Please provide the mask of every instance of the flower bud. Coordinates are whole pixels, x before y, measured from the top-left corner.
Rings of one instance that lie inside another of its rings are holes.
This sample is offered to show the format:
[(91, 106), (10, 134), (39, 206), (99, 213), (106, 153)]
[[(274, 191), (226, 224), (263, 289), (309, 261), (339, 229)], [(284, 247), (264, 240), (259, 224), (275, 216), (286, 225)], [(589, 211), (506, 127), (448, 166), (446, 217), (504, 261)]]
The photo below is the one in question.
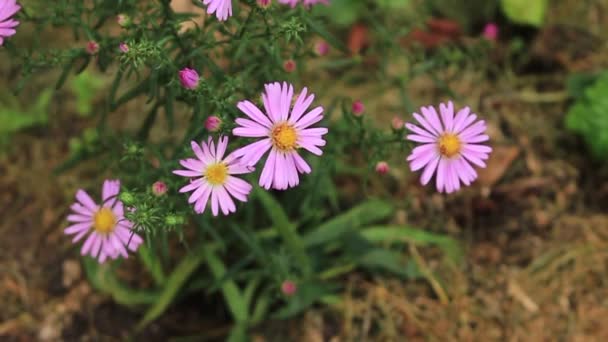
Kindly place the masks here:
[(128, 206), (133, 205), (136, 199), (134, 195), (134, 194), (131, 193), (127, 191), (124, 191), (120, 193), (118, 198), (124, 205)]
[(205, 128), (210, 132), (215, 132), (219, 131), (220, 127), (221, 127), (222, 121), (219, 117), (215, 116), (209, 116), (205, 121)]
[(297, 286), (294, 281), (289, 280), (285, 280), (282, 284), (281, 286), (281, 290), (284, 295), (289, 296), (293, 296), (297, 291)]
[(499, 32), (499, 28), (497, 24), (492, 22), (486, 24), (483, 31), (483, 37), (491, 41), (496, 41), (498, 38)]
[(289, 59), (283, 62), (285, 63), (283, 65), (284, 69), (287, 73), (291, 73), (295, 71), (297, 66), (295, 61), (293, 59)]
[(198, 86), (199, 82), (199, 75), (196, 70), (188, 68), (183, 68), (179, 73), (180, 82), (183, 87), (189, 89), (194, 89)]
[(352, 105), (352, 112), (355, 116), (359, 117), (362, 116), (365, 110), (365, 106), (364, 105), (360, 100), (356, 100)]
[(324, 41), (317, 41), (314, 46), (314, 50), (317, 56), (324, 56), (328, 54), (329, 52), (329, 48), (330, 48), (328, 43)]
[(396, 130), (401, 130), (403, 129), (405, 124), (404, 120), (397, 116), (396, 116), (392, 118), (391, 124), (392, 128)]
[(99, 49), (99, 45), (96, 41), (90, 40), (92, 41), (88, 41), (85, 48), (86, 52), (90, 55), (94, 55), (98, 53)]
[(387, 174), (390, 170), (390, 168), (387, 162), (383, 161), (381, 161), (377, 163), (375, 169), (378, 174), (383, 175)]
[(119, 50), (123, 53), (127, 53), (129, 50), (129, 48), (127, 44), (123, 42), (122, 41), (119, 45)]
[(167, 184), (161, 181), (156, 181), (158, 182), (153, 183), (152, 187), (152, 191), (155, 196), (159, 197), (163, 195), (167, 192), (168, 189)]

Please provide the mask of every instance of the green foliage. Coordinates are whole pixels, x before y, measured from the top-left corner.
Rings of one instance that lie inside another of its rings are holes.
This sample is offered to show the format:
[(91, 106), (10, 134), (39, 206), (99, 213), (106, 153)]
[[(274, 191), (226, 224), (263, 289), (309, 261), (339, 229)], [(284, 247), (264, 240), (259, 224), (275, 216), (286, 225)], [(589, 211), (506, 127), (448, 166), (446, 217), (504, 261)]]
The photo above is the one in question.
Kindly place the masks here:
[[(587, 77), (574, 79), (569, 82), (571, 92), (578, 96), (578, 100), (572, 105), (567, 114), (565, 120), (566, 127), (570, 130), (581, 135), (589, 148), (592, 155), (597, 159), (603, 161), (608, 160), (608, 96), (608, 73), (602, 73), (595, 81), (592, 85), (585, 87), (585, 85), (591, 83)], [(584, 88), (584, 91), (579, 90)]]
[(69, 83), (69, 88), (73, 93), (76, 99), (76, 112), (82, 116), (86, 116), (90, 115), (93, 107), (93, 100), (98, 96), (98, 92), (104, 85), (104, 80), (97, 75), (87, 71), (85, 71), (75, 76)]
[(5, 91), (0, 94), (0, 143), (11, 134), (23, 129), (48, 123), (48, 109), (53, 92), (53, 89), (44, 89), (38, 96), (35, 101), (31, 106), (27, 107), (22, 106), (18, 98), (14, 96), (9, 92)]
[(516, 23), (530, 25), (540, 27), (544, 21), (546, 12), (548, 8), (548, 0), (501, 0), (501, 7), (505, 15), (512, 21)]

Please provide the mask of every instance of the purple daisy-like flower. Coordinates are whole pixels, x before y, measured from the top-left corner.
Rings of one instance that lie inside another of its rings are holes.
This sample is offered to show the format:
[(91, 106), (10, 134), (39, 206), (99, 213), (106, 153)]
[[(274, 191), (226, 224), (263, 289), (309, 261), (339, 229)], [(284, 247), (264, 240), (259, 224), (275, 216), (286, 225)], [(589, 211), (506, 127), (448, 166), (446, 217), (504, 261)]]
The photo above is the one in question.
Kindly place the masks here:
[(245, 166), (233, 152), (225, 158), (223, 158), (228, 145), (228, 137), (220, 137), (216, 146), (210, 136), (208, 141), (199, 144), (194, 141), (190, 142), (197, 159), (189, 158), (179, 162), (187, 170), (174, 170), (174, 174), (185, 177), (194, 178), (191, 183), (178, 190), (183, 193), (193, 191), (189, 198), (188, 203), (194, 203), (194, 211), (200, 214), (204, 212), (208, 202), (210, 202), (212, 214), (218, 216), (220, 209), (225, 216), (237, 210), (232, 197), (242, 202), (246, 202), (248, 195), (252, 189), (252, 185), (241, 179), (232, 175), (251, 173), (254, 168)]
[(214, 12), (218, 20), (223, 21), (227, 20), (232, 14), (232, 0), (202, 0), (203, 4), (207, 6), (207, 13), (212, 15)]
[(262, 95), (265, 113), (249, 101), (242, 101), (236, 106), (250, 118), (236, 118), (237, 127), (233, 131), (234, 136), (260, 138), (262, 139), (243, 147), (235, 151), (247, 165), (255, 165), (267, 151), (270, 151), (258, 183), (266, 189), (272, 188), (282, 190), (299, 185), (299, 173), (310, 173), (311, 169), (305, 160), (298, 154), (298, 149), (302, 148), (316, 155), (323, 155), (320, 147), (326, 144), (322, 137), (328, 132), (328, 128), (308, 128), (323, 119), (323, 108), (319, 106), (306, 113), (314, 99), (314, 94), (307, 95), (307, 87), (302, 90), (291, 110), (290, 109), (294, 93), (293, 85), (275, 82), (264, 86), (266, 91)]
[(293, 8), (294, 7), (299, 3), (301, 3), (306, 6), (310, 6), (321, 3), (326, 5), (329, 4), (329, 0), (279, 0), (279, 3), (289, 5)]
[(15, 27), (19, 25), (19, 21), (13, 19), (12, 16), (20, 10), (21, 6), (17, 4), (16, 0), (0, 0), (0, 46), (2, 46), (5, 38), (12, 36), (16, 33)]
[(143, 240), (140, 236), (134, 233), (132, 229), (133, 224), (124, 217), (123, 203), (118, 200), (117, 196), (120, 191), (120, 180), (107, 180), (103, 183), (102, 192), (102, 205), (96, 204), (84, 190), (79, 190), (76, 194), (76, 202), (70, 207), (74, 213), (68, 215), (67, 221), (74, 223), (65, 229), (64, 233), (68, 235), (75, 235), (72, 241), (77, 242), (89, 234), (82, 247), (81, 254), (97, 258), (100, 263), (105, 262), (108, 258), (115, 259), (121, 256), (128, 258), (127, 250), (136, 251)]
[(489, 136), (485, 134), (487, 128), (484, 120), (476, 121), (478, 115), (471, 113), (469, 106), (462, 108), (454, 116), (454, 106), (451, 101), (446, 104), (440, 104), (440, 117), (434, 107), (430, 106), (421, 108), (422, 115), (416, 113), (412, 114), (421, 126), (408, 123), (404, 126), (414, 134), (408, 134), (406, 139), (423, 144), (412, 150), (407, 159), (410, 163), (410, 167), (413, 172), (424, 168), (421, 178), (421, 183), (426, 186), (437, 169), (436, 182), (436, 187), (439, 192), (451, 193), (460, 189), (462, 183), (468, 186), (477, 178), (477, 173), (471, 164), (483, 168), (487, 166), (483, 160), (487, 160), (492, 148), (481, 143), (489, 140)]

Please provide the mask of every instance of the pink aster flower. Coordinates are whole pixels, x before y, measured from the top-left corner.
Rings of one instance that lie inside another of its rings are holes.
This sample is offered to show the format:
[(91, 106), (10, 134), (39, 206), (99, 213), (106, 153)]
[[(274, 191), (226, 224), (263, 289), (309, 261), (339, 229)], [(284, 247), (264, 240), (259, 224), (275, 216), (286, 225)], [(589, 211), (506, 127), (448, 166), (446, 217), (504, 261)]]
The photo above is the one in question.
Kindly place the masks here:
[(228, 137), (219, 137), (217, 148), (210, 136), (208, 140), (200, 145), (193, 141), (190, 143), (197, 159), (191, 158), (179, 161), (186, 170), (174, 170), (174, 174), (185, 177), (194, 178), (190, 183), (178, 190), (183, 193), (193, 191), (187, 202), (194, 203), (194, 211), (200, 214), (204, 212), (208, 202), (210, 202), (212, 214), (217, 217), (220, 209), (225, 216), (237, 210), (232, 197), (243, 202), (247, 202), (247, 197), (252, 189), (252, 185), (232, 175), (251, 173), (253, 169), (242, 164), (237, 156), (233, 153), (223, 158), (228, 144)]
[(232, 0), (202, 0), (203, 4), (207, 6), (207, 14), (213, 14), (214, 12), (218, 20), (223, 21), (227, 20), (229, 16), (232, 16)]
[(15, 0), (0, 0), (0, 46), (2, 46), (5, 38), (13, 36), (16, 32), (15, 27), (19, 25), (19, 21), (12, 19), (12, 16), (21, 9), (21, 6), (17, 4)]
[(299, 3), (301, 3), (306, 6), (310, 6), (321, 3), (325, 4), (329, 4), (329, 0), (279, 0), (279, 3), (289, 5), (293, 8), (294, 7)]
[(258, 138), (261, 139), (234, 152), (243, 158), (243, 162), (249, 165), (255, 165), (267, 151), (270, 151), (258, 183), (266, 189), (273, 188), (282, 190), (299, 185), (299, 173), (311, 173), (311, 168), (299, 154), (298, 149), (302, 148), (316, 155), (322, 155), (322, 151), (319, 147), (327, 144), (321, 137), (328, 132), (328, 128), (309, 128), (323, 119), (323, 108), (319, 106), (305, 113), (310, 106), (314, 99), (314, 95), (307, 96), (307, 88), (302, 90), (291, 110), (290, 109), (294, 93), (293, 86), (286, 83), (274, 83), (265, 85), (265, 91), (262, 95), (265, 113), (249, 101), (240, 101), (237, 107), (249, 117), (236, 119), (238, 127), (233, 130), (234, 136)]
[(484, 160), (488, 159), (491, 148), (479, 143), (488, 141), (489, 137), (485, 133), (487, 127), (484, 120), (476, 121), (477, 115), (470, 112), (470, 107), (464, 107), (454, 115), (454, 104), (450, 101), (447, 105), (442, 103), (439, 107), (441, 118), (434, 107), (430, 106), (421, 108), (422, 115), (416, 113), (412, 114), (421, 126), (406, 123), (406, 128), (415, 134), (407, 135), (406, 139), (423, 144), (413, 149), (407, 159), (410, 163), (410, 167), (413, 172), (424, 168), (421, 178), (421, 182), (424, 186), (429, 182), (436, 169), (436, 187), (439, 192), (451, 193), (460, 189), (460, 182), (468, 186), (477, 178), (477, 174), (471, 164), (484, 168), (486, 165)]
[(128, 257), (127, 249), (135, 252), (144, 240), (132, 231), (133, 224), (124, 217), (123, 203), (117, 200), (117, 196), (120, 190), (120, 180), (105, 180), (102, 189), (102, 205), (97, 205), (84, 190), (79, 190), (76, 194), (76, 201), (71, 207), (73, 213), (67, 216), (67, 221), (74, 223), (65, 229), (64, 233), (68, 235), (75, 235), (72, 241), (77, 242), (89, 234), (82, 247), (81, 255), (89, 255), (102, 263), (109, 258), (114, 260), (120, 256)]

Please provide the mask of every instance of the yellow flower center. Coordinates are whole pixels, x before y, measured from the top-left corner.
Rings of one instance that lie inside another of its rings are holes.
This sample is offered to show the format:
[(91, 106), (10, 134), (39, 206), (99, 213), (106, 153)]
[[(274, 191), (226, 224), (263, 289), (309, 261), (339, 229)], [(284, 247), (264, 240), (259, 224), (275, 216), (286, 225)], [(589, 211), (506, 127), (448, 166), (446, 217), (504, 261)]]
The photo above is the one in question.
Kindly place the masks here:
[(444, 134), (439, 138), (438, 145), (440, 153), (444, 156), (450, 158), (456, 155), (460, 152), (461, 148), (461, 142), (457, 135), (451, 134)]
[(228, 167), (223, 163), (210, 164), (205, 171), (204, 175), (209, 183), (212, 185), (223, 185), (228, 175)]
[(297, 137), (297, 133), (295, 128), (291, 125), (287, 123), (282, 123), (277, 125), (272, 129), (271, 136), (272, 142), (275, 148), (281, 151), (285, 152), (290, 151), (296, 148)]
[(109, 234), (113, 232), (115, 228), (116, 224), (116, 217), (110, 208), (102, 207), (94, 216), (94, 228), (98, 233), (103, 234)]

